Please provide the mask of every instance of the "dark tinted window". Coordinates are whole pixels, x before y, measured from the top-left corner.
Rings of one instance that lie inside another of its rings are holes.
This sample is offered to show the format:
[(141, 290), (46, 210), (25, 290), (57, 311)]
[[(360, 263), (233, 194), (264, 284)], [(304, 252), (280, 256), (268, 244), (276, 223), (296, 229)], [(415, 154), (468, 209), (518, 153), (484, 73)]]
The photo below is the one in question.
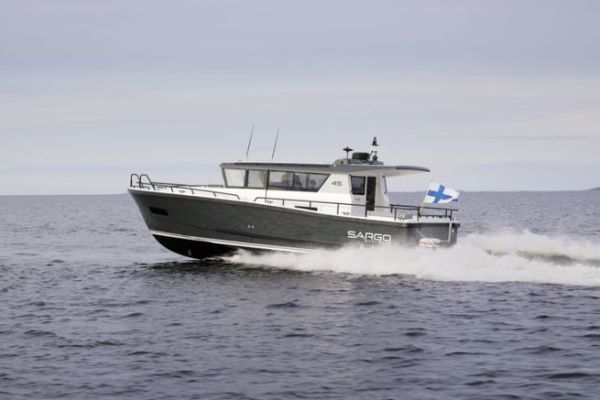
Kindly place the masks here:
[(365, 193), (365, 177), (353, 177), (355, 176), (351, 177), (352, 189), (352, 194), (357, 195), (364, 195)]
[(296, 173), (289, 171), (270, 171), (269, 176), (268, 185), (269, 189), (302, 191), (310, 191), (314, 192), (318, 191), (330, 175), (324, 174)]
[(309, 191), (318, 191), (327, 179), (330, 176), (326, 174), (309, 174), (308, 177), (307, 185), (306, 190)]
[(307, 189), (308, 185), (308, 174), (302, 173), (294, 173), (293, 183), (292, 188), (293, 190), (304, 191)]

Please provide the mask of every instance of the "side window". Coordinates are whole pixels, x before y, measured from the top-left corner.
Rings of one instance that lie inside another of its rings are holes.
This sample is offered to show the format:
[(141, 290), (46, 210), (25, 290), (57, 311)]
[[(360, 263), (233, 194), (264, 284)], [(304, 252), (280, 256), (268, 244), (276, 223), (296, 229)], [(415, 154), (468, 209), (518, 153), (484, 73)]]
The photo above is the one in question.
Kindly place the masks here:
[(246, 170), (238, 169), (224, 169), (225, 182), (227, 187), (244, 187), (245, 181)]
[(294, 176), (292, 189), (298, 191), (303, 191), (307, 190), (308, 176), (308, 174), (302, 173), (294, 173)]
[(352, 194), (355, 195), (364, 195), (365, 193), (365, 177), (357, 177), (353, 176), (351, 177), (352, 189)]
[(306, 190), (315, 192), (319, 191), (321, 187), (327, 179), (330, 176), (326, 174), (309, 174), (307, 179), (307, 183)]
[(267, 181), (267, 171), (261, 170), (249, 170), (247, 178), (247, 188), (263, 189), (266, 187)]
[(289, 190), (292, 186), (292, 182), (293, 174), (292, 172), (274, 171), (270, 171), (269, 176), (269, 180), (268, 185), (269, 189)]

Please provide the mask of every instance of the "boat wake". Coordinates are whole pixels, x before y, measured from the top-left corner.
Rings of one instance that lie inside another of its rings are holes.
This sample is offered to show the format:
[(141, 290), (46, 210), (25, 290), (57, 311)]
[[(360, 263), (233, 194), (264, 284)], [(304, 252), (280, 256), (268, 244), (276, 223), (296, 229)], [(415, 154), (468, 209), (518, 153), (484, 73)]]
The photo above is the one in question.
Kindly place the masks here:
[(461, 238), (458, 244), (451, 248), (430, 249), (422, 248), (411, 248), (394, 245), (371, 247), (347, 247), (335, 250), (320, 250), (308, 254), (285, 253), (254, 254), (242, 251), (225, 260), (229, 262), (258, 266), (306, 271), (325, 271), (369, 275), (391, 275), (396, 274), (409, 275), (422, 279), (446, 281), (497, 282), (523, 282), (591, 286), (600, 286), (600, 244), (580, 239), (539, 235), (526, 231), (489, 234), (472, 234)]

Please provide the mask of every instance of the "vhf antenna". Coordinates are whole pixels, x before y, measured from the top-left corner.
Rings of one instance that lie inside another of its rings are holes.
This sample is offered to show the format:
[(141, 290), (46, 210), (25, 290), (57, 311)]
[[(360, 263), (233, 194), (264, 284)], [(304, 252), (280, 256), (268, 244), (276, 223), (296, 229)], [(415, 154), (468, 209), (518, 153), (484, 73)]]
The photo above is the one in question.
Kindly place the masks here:
[(252, 127), (248, 144), (246, 154), (246, 162), (248, 159), (248, 157), (252, 141), (253, 137), (254, 127), (255, 129), (255, 124), (253, 124)]
[(372, 142), (371, 153), (371, 163), (377, 162), (378, 158), (378, 147), (377, 137), (374, 137)]
[(275, 153), (277, 147), (278, 141), (280, 130), (280, 128), (277, 128), (277, 132), (274, 144), (272, 155), (271, 161), (273, 161)]

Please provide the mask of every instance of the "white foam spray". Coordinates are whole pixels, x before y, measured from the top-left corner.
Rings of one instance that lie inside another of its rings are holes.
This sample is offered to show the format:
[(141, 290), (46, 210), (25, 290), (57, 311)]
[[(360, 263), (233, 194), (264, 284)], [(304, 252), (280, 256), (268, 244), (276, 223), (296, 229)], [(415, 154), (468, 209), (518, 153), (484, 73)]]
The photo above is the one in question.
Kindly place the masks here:
[(548, 283), (570, 285), (600, 286), (600, 244), (581, 239), (553, 237), (525, 232), (503, 232), (495, 234), (471, 234), (460, 239), (458, 244), (450, 248), (430, 249), (390, 245), (367, 247), (347, 247), (334, 250), (319, 250), (307, 254), (289, 253), (270, 253), (258, 255), (243, 251), (225, 260), (230, 262), (303, 271), (326, 271), (370, 275), (384, 275), (397, 274), (410, 275), (422, 279), (445, 281), (516, 282)]

